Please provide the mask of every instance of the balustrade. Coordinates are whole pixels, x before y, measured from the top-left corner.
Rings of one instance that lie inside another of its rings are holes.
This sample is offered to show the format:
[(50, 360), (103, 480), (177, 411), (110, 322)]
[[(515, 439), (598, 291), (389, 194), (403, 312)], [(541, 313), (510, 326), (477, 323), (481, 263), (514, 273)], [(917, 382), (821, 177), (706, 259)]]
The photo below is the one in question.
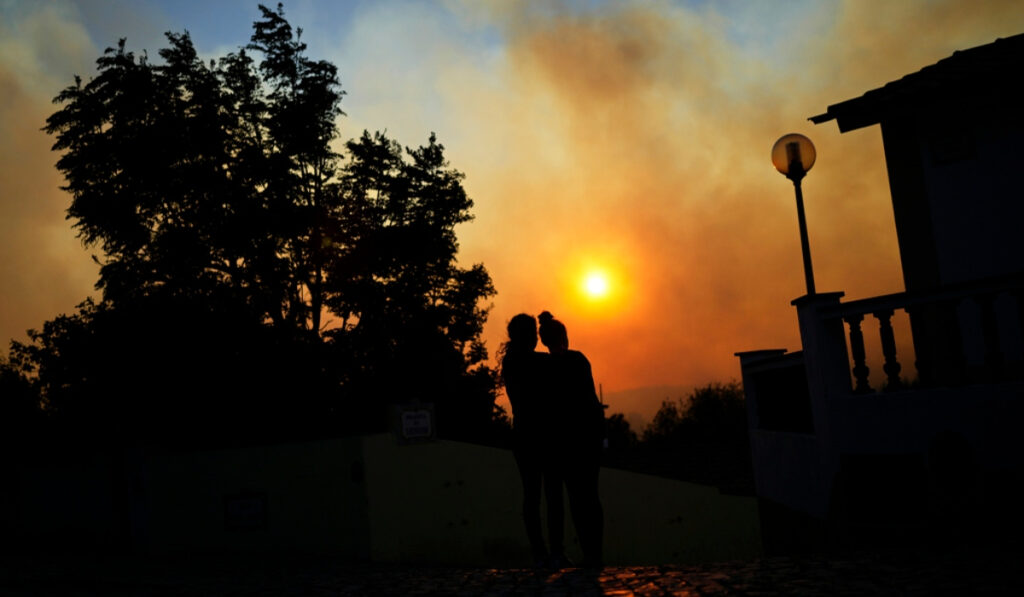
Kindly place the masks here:
[(985, 293), (975, 298), (981, 310), (981, 325), (985, 347), (984, 362), (990, 376), (995, 379), (1000, 379), (1002, 375), (1002, 368), (1003, 359), (999, 339), (998, 324), (995, 309), (995, 293)]
[[(925, 294), (899, 293), (840, 304), (835, 310), (824, 314), (824, 319), (839, 317), (848, 327), (853, 394), (874, 393), (869, 381), (868, 353), (862, 327), (868, 314), (877, 321), (885, 381), (882, 391), (896, 391), (906, 388), (901, 375), (904, 368), (898, 359), (893, 317), (897, 310), (905, 310), (910, 316), (917, 357), (914, 367), (921, 385), (955, 385), (967, 382), (993, 382), (1024, 377), (1024, 354), (1007, 355), (1003, 349), (1005, 336), (1017, 333), (1017, 346), (1024, 348), (1024, 276), (1012, 276), (1004, 279), (960, 285)], [(969, 367), (960, 326), (977, 327), (983, 349), (980, 354), (973, 354), (975, 366)], [(996, 302), (1005, 296), (1015, 303), (1014, 315), (1007, 317), (997, 309)], [(971, 317), (961, 314), (957, 307), (967, 302), (975, 303), (977, 309)]]
[(883, 371), (887, 374), (886, 390), (891, 391), (901, 389), (903, 385), (900, 374), (902, 367), (897, 360), (896, 351), (895, 334), (892, 326), (891, 319), (894, 313), (894, 309), (885, 309), (873, 313), (880, 325), (880, 336), (884, 359)]
[(869, 393), (873, 391), (868, 382), (868, 377), (870, 370), (866, 363), (866, 354), (863, 336), (860, 326), (863, 319), (863, 315), (858, 313), (854, 313), (843, 318), (849, 326), (849, 336), (852, 355), (854, 366), (852, 370), (855, 381), (854, 393)]

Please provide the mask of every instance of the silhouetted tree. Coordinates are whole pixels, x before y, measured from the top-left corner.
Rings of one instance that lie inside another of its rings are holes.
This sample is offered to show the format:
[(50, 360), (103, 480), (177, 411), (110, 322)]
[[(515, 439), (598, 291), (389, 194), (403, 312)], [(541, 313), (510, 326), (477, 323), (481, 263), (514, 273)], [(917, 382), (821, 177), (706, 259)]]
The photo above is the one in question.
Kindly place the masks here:
[(462, 173), (449, 169), (441, 147), (432, 134), (428, 146), (406, 151), (411, 161), (404, 160), (401, 146), (380, 133), (374, 135), (364, 132), (361, 138), (347, 143), (351, 158), (341, 177), (341, 190), (347, 200), (343, 206), (343, 226), (350, 236), (350, 246), (338, 253), (332, 265), (332, 276), (338, 283), (328, 302), (346, 321), (355, 314), (367, 327), (393, 318), (403, 324), (426, 313), (440, 325), (452, 324), (452, 331), (463, 345), (471, 341), (478, 329), (473, 322), (467, 328), (458, 324), (467, 314), (471, 321), (483, 314), (477, 307), (478, 290), (473, 290), (468, 297), (459, 295), (467, 286), (489, 288), (489, 281), (479, 265), (466, 272), (456, 266), (455, 257), (458, 247), (453, 226), (471, 219), (469, 209), (472, 205), (461, 185)]
[(259, 323), (247, 313), (232, 310), (230, 306), (155, 297), (141, 297), (118, 305), (85, 301), (73, 315), (62, 315), (29, 332), (32, 343), (13, 343), (12, 359), (32, 382), (47, 412), (68, 433), (98, 440), (130, 437), (172, 441), (201, 442), (291, 438), (324, 432), (323, 419), (338, 392), (329, 386), (329, 377), (323, 374), (322, 352), (314, 342)]
[(652, 421), (643, 432), (638, 460), (640, 467), (649, 471), (716, 485), (739, 491), (752, 491), (752, 475), (744, 393), (738, 381), (726, 384), (714, 383), (695, 389), (686, 400), (664, 401)]
[(685, 418), (692, 422), (695, 432), (705, 437), (731, 438), (746, 437), (747, 431), (746, 419), (747, 415), (745, 397), (741, 384), (735, 381), (725, 384), (714, 383), (697, 389), (691, 394)]
[(627, 452), (635, 447), (638, 442), (638, 435), (632, 430), (628, 421), (622, 413), (616, 413), (607, 418), (605, 423), (606, 427), (606, 435), (608, 442), (608, 448), (610, 452)]
[(643, 441), (648, 444), (662, 444), (682, 431), (684, 424), (684, 416), (688, 407), (682, 398), (675, 401), (664, 400), (651, 422), (644, 430), (642, 434)]
[(19, 363), (14, 363), (0, 355), (0, 444), (13, 444), (35, 433), (42, 422), (42, 412), (37, 391), (32, 386), (31, 380), (25, 375)]
[(663, 446), (690, 442), (699, 439), (723, 440), (746, 436), (746, 408), (742, 387), (737, 381), (726, 384), (714, 383), (695, 389), (686, 400), (664, 401), (652, 421), (643, 432), (643, 441), (649, 444)]
[(343, 171), (339, 189), (346, 199), (342, 208), (342, 227), (349, 235), (349, 245), (334, 253), (327, 269), (330, 286), (326, 304), (341, 318), (340, 325), (327, 334), (360, 352), (359, 368), (350, 372), (350, 380), (364, 392), (377, 391), (398, 400), (415, 397), (436, 402), (439, 420), (466, 427), (459, 419), (478, 420), (490, 418), (497, 386), (492, 372), (481, 365), (488, 355), (479, 338), (488, 311), (479, 302), (495, 293), (489, 277), (481, 264), (462, 270), (455, 261), (458, 247), (454, 226), (470, 219), (471, 202), (460, 183), (464, 175), (450, 168), (433, 134), (427, 146), (405, 150), (382, 134), (364, 134), (346, 145), (351, 157)]
[(257, 68), (245, 49), (210, 64), (200, 60), (188, 34), (166, 34), (171, 46), (158, 52), (164, 63), (158, 66), (126, 50), (124, 38), (97, 60), (98, 75), (85, 84), (79, 78), (55, 98), (64, 106), (47, 120), (46, 131), (56, 136), (55, 149), (63, 152), (57, 167), (64, 174), (72, 201), (67, 213), (86, 244), (102, 249), (99, 285), (106, 301), (117, 302), (155, 293), (205, 299), (215, 292), (228, 292), (270, 320), (318, 333), (324, 290), (322, 286), (323, 234), (343, 197), (329, 188), (339, 156), (328, 146), (336, 136), (342, 93), (333, 64), (310, 60), (282, 14), (260, 6), (264, 18), (255, 23), (250, 48), (265, 57)]
[(261, 5), (249, 46), (213, 62), (200, 60), (188, 34), (169, 34), (158, 65), (127, 50), (124, 39), (97, 59), (97, 75), (85, 83), (79, 78), (54, 99), (62, 107), (46, 121), (72, 201), (67, 214), (86, 246), (99, 247), (101, 301), (83, 303), (75, 314), (61, 316), (30, 332), (31, 343), (14, 343), (4, 379), (22, 379), (50, 414), (120, 428), (146, 428), (149, 421), (222, 429), (247, 426), (381, 428), (387, 404), (418, 398), (436, 402), (441, 429), (466, 438), (494, 420), (495, 379), (479, 336), (488, 311), (480, 303), (495, 293), (484, 266), (457, 267), (455, 225), (470, 220), (471, 202), (433, 134), (425, 146), (408, 150), (379, 133), (348, 142), (348, 162), (334, 150), (342, 91), (334, 64), (307, 58), (300, 30), (292, 30), (279, 3), (276, 12)]

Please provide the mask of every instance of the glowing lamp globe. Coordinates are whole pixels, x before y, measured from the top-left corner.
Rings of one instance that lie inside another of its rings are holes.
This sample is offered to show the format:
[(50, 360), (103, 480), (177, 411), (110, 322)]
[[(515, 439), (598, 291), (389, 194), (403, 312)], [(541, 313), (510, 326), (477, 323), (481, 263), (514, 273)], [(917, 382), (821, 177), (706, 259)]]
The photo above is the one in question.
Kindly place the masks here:
[(783, 136), (776, 141), (772, 148), (772, 162), (775, 168), (793, 182), (797, 209), (806, 285), (808, 295), (816, 295), (803, 201), (801, 185), (801, 180), (814, 164), (816, 156), (815, 148), (808, 138), (799, 134), (792, 133)]
[(776, 141), (772, 148), (771, 155), (772, 163), (777, 170), (792, 180), (799, 180), (811, 169), (815, 162), (816, 152), (813, 143), (803, 135), (793, 133), (785, 135)]

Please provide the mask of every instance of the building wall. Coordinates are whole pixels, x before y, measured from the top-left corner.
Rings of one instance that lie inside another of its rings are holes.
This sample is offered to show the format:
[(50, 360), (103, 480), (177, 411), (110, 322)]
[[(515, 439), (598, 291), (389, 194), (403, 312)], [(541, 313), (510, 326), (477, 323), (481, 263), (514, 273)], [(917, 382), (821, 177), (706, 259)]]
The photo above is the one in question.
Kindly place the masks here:
[[(29, 545), (45, 550), (62, 543), (69, 549), (125, 549), (153, 553), (210, 552), (274, 552), (335, 554), (346, 559), (491, 566), (529, 565), (529, 551), (521, 521), (521, 487), (513, 456), (506, 450), (446, 441), (401, 445), (389, 434), (213, 451), (141, 451), (103, 456), (62, 467), (20, 467), (0, 520), (8, 548)], [(604, 468), (600, 486), (606, 521), (606, 560), (610, 563), (668, 563), (751, 558), (761, 553), (756, 499), (720, 494), (716, 488)], [(567, 547), (570, 557), (581, 558), (567, 511)]]
[[(506, 450), (444, 441), (408, 446), (397, 445), (388, 435), (366, 437), (367, 483), (370, 507), (372, 558), (379, 561), (459, 562), (478, 565), (521, 565), (529, 562), (529, 550), (522, 524), (520, 482), (512, 454)], [(692, 562), (750, 558), (761, 554), (756, 500), (751, 497), (722, 495), (716, 488), (658, 477), (605, 468), (600, 473), (600, 492), (605, 515), (605, 557), (609, 563), (645, 563)], [(569, 557), (578, 561), (581, 557), (567, 511), (566, 543)]]
[[(362, 471), (363, 447), (360, 437), (307, 442), (211, 451), (154, 453), (146, 457), (141, 481), (147, 489), (141, 499), (149, 515), (142, 519), (138, 534), (139, 542), (153, 551), (322, 551), (355, 558), (369, 557), (369, 524), (364, 475)], [(249, 506), (250, 513), (236, 511)]]
[(955, 284), (1024, 270), (1024, 237), (1018, 232), (1024, 221), (1024, 192), (1019, 173), (1019, 165), (1024, 159), (1024, 121), (1016, 114), (1017, 106), (1004, 104), (963, 106), (940, 103), (929, 108), (888, 118), (881, 123), (905, 281), (908, 290), (930, 290), (938, 286)]
[(1019, 165), (1024, 159), (1024, 130), (1003, 118), (998, 120), (977, 113), (969, 122), (946, 119), (945, 128), (933, 121), (931, 130), (926, 130), (921, 139), (921, 158), (925, 165), (926, 185), (930, 201), (941, 280), (943, 284), (952, 284), (1024, 270), (1024, 237), (1019, 232), (1024, 220), (1024, 190), (1021, 186)]

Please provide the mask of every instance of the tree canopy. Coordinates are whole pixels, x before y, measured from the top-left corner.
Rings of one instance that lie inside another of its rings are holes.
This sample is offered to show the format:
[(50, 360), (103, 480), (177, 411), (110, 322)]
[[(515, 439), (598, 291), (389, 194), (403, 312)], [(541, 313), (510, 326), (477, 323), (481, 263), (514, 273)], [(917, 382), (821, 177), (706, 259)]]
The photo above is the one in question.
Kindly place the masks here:
[(724, 384), (712, 383), (695, 388), (685, 399), (665, 400), (653, 418), (638, 438), (622, 415), (613, 415), (606, 421), (609, 446), (605, 461), (611, 466), (714, 485), (731, 492), (753, 494), (753, 479), (745, 399), (742, 386), (736, 381)]
[(216, 60), (201, 60), (188, 33), (168, 33), (157, 64), (128, 50), (124, 38), (97, 59), (97, 73), (86, 82), (78, 77), (54, 99), (59, 108), (46, 122), (71, 201), (66, 214), (85, 245), (98, 251), (100, 297), (29, 332), (31, 343), (15, 342), (0, 371), (0, 401), (16, 392), (23, 403), (26, 386), (50, 415), (140, 429), (167, 417), (190, 429), (202, 424), (219, 430), (242, 423), (278, 427), (293, 418), (294, 428), (331, 425), (354, 429), (381, 428), (388, 405), (415, 399), (436, 402), (440, 430), (454, 436), (486, 435), (495, 407), (496, 383), (480, 338), (488, 310), (484, 302), (496, 292), (483, 264), (460, 267), (455, 226), (471, 220), (472, 203), (434, 134), (420, 147), (406, 148), (379, 131), (340, 144), (338, 123), (344, 94), (335, 65), (308, 57), (299, 29), (292, 29), (279, 3), (276, 11), (260, 5), (250, 44)]

